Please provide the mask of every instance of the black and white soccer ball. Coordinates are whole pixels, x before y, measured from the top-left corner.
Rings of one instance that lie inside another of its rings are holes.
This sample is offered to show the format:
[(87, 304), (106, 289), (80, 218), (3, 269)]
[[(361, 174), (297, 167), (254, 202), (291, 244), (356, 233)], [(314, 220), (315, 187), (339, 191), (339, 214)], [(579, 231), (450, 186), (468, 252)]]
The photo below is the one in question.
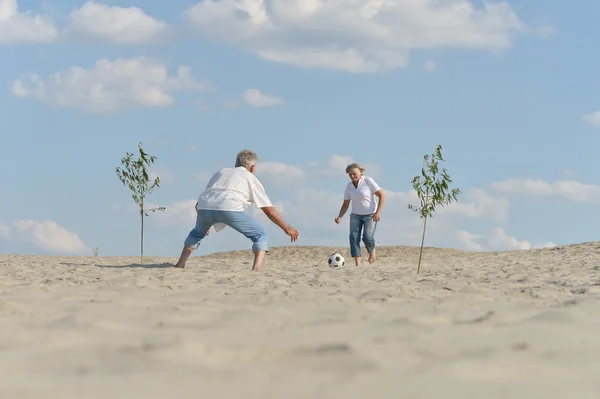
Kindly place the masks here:
[(338, 253), (334, 253), (329, 256), (328, 261), (328, 266), (333, 268), (337, 268), (344, 267), (345, 265), (345, 261), (344, 257), (340, 254)]

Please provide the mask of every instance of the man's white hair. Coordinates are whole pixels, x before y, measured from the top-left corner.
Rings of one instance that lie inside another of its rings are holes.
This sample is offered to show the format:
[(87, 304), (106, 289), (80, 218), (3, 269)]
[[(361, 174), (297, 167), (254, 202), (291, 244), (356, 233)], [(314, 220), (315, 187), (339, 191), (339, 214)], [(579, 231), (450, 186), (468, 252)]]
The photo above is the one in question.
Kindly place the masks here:
[(257, 164), (258, 160), (257, 154), (248, 149), (244, 149), (237, 154), (235, 166), (236, 167), (242, 166), (249, 170), (252, 166)]

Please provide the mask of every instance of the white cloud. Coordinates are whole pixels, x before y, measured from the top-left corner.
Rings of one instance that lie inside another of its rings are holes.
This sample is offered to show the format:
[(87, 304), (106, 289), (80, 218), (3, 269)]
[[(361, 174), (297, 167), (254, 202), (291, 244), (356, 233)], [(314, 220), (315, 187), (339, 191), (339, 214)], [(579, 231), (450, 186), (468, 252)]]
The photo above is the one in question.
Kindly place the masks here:
[[(197, 199), (185, 199), (180, 201), (176, 201), (169, 204), (161, 204), (147, 201), (144, 205), (147, 215), (145, 217), (148, 223), (152, 223), (158, 227), (162, 228), (177, 227), (193, 227), (195, 222), (196, 214), (195, 206)], [(111, 209), (115, 211), (122, 210), (129, 213), (134, 212), (139, 216), (139, 206), (131, 201), (130, 203), (113, 206)], [(157, 208), (164, 208), (162, 211)]]
[[(492, 197), (484, 189), (470, 189), (467, 193), (463, 193), (457, 197), (457, 201), (443, 207), (439, 207), (435, 209), (434, 217), (447, 219), (451, 218), (458, 219), (464, 218), (481, 220), (486, 219), (496, 222), (507, 222), (508, 216), (509, 202), (505, 199)], [(420, 201), (415, 190), (411, 190), (408, 192), (391, 192), (384, 190), (386, 197), (402, 202), (401, 208), (404, 209), (409, 203), (415, 206), (420, 206)]]
[(432, 72), (436, 70), (437, 69), (437, 65), (435, 62), (431, 61), (426, 61), (424, 64), (424, 69), (429, 72)]
[(535, 243), (534, 248), (538, 249), (541, 248), (549, 248), (554, 247), (557, 245), (552, 242), (545, 242), (547, 243), (542, 243), (536, 244)]
[(263, 94), (260, 90), (256, 89), (248, 89), (243, 93), (242, 97), (245, 102), (249, 105), (253, 107), (257, 107), (261, 108), (268, 107), (280, 106), (285, 105), (285, 101), (281, 98), (277, 96), (270, 94)]
[(521, 250), (531, 249), (531, 244), (526, 240), (521, 241), (517, 239), (513, 236), (509, 236), (502, 228), (497, 227), (492, 230), (491, 235), (489, 239), (489, 249), (494, 249), (501, 250), (505, 249), (512, 250), (512, 249)]
[(10, 229), (9, 227), (2, 224), (0, 224), (0, 238), (8, 238), (10, 235)]
[(39, 248), (45, 250), (59, 253), (82, 254), (88, 252), (88, 249), (76, 233), (71, 232), (53, 221), (18, 220), (12, 223), (14, 227), (21, 238), (32, 243)]
[[(286, 164), (279, 162), (260, 161), (256, 169), (256, 175), (260, 180), (266, 184), (271, 183), (280, 186), (292, 186), (297, 184), (308, 176), (307, 172), (302, 167)], [(202, 171), (195, 175), (196, 180), (205, 184), (209, 181), (213, 174), (212, 172)]]
[[(316, 161), (307, 164), (311, 174), (326, 176), (346, 176), (345, 169), (349, 164), (354, 162), (361, 163), (360, 161), (356, 160), (352, 157), (342, 155), (332, 154), (326, 162)], [(376, 178), (378, 176), (380, 171), (380, 165), (373, 163), (363, 163), (365, 170), (365, 175)]]
[(205, 0), (187, 9), (185, 15), (189, 22), (201, 33), (217, 41), (232, 44), (254, 53), (266, 60), (303, 67), (332, 69), (358, 73), (370, 73), (388, 70), (409, 65), (409, 51), (448, 48), (475, 50), (502, 50), (510, 48), (516, 35), (529, 32), (529, 28), (515, 14), (508, 2), (485, 2), (480, 6), (476, 6), (469, 0), (388, 0), (367, 0), (350, 2), (341, 0), (308, 0), (286, 1), (260, 0)]
[(196, 145), (192, 145), (188, 147), (188, 151), (191, 152), (196, 152), (198, 148)]
[(586, 114), (583, 116), (583, 120), (588, 123), (595, 127), (600, 127), (600, 111), (597, 111), (592, 113)]
[(88, 1), (79, 9), (74, 10), (69, 14), (70, 21), (69, 34), (79, 37), (87, 37), (117, 44), (136, 44), (148, 42), (155, 40), (166, 33), (168, 26), (165, 22), (156, 19), (148, 15), (138, 7), (126, 7), (110, 6), (92, 1)]
[[(149, 213), (149, 219), (158, 226), (161, 227), (186, 226), (190, 226), (191, 229), (194, 225), (196, 216), (195, 206), (196, 202), (195, 198), (176, 202), (166, 205), (166, 210)], [(157, 207), (160, 205), (148, 204), (147, 209)]]
[(511, 250), (528, 250), (534, 248), (542, 248), (553, 247), (556, 245), (551, 242), (531, 245), (530, 241), (524, 240), (518, 240), (516, 237), (508, 235), (504, 229), (497, 227), (492, 229), (488, 237), (472, 234), (464, 230), (458, 230), (456, 234), (459, 246), (463, 249), (471, 251), (483, 251), (492, 250), (496, 251)]
[(173, 172), (169, 169), (165, 167), (160, 166), (156, 166), (149, 171), (149, 177), (152, 182), (156, 177), (159, 177), (161, 185), (165, 183), (173, 183), (175, 180), (175, 176)]
[[(339, 226), (332, 222), (337, 215), (343, 202), (343, 186), (336, 190), (298, 189), (291, 200), (284, 202), (285, 216), (286, 220), (300, 228), (304, 238), (312, 245), (341, 245), (347, 243), (347, 232), (350, 209)], [(474, 194), (470, 198), (471, 202), (468, 207), (450, 212), (436, 212), (435, 220), (428, 222), (426, 239), (427, 245), (456, 244), (461, 248), (472, 250), (484, 250), (485, 243), (479, 242), (480, 236), (463, 234), (462, 241), (457, 242), (454, 236), (457, 232), (456, 224), (465, 218), (478, 219), (505, 219), (504, 210), (497, 212), (492, 207), (497, 206), (503, 207), (503, 201), (491, 199), (477, 190), (473, 190)], [(416, 213), (409, 210), (407, 204), (417, 204), (418, 199), (415, 191), (399, 192), (384, 189), (386, 198), (382, 214), (382, 221), (378, 224), (376, 237), (383, 245), (420, 245), (423, 222)]]
[[(188, 200), (177, 201), (167, 205), (165, 211), (158, 211), (149, 213), (149, 219), (157, 226), (161, 228), (178, 227), (188, 227), (191, 229), (195, 225), (197, 213), (195, 209), (196, 199), (186, 199)], [(262, 211), (254, 206), (250, 206), (247, 211), (252, 214), (262, 222), (266, 222), (270, 223)], [(283, 213), (285, 204), (281, 202), (274, 201), (273, 204), (279, 212)], [(159, 205), (153, 204), (147, 204), (145, 208), (149, 209), (159, 207)]]
[(483, 251), (485, 246), (481, 245), (483, 244), (476, 242), (482, 239), (482, 235), (475, 235), (468, 232), (464, 230), (458, 230), (456, 233), (460, 246), (464, 249), (470, 251)]
[[(306, 245), (347, 245), (347, 237), (350, 209), (346, 214), (339, 225), (333, 222), (339, 211), (343, 201), (343, 187), (336, 191), (308, 189), (300, 189), (295, 192), (292, 199), (283, 203), (284, 215), (285, 220), (298, 228)], [(408, 192), (396, 192), (384, 190), (386, 200), (382, 213), (382, 218), (377, 227), (376, 239), (380, 245), (420, 245), (423, 223), (417, 214), (409, 210), (407, 204), (417, 202), (416, 193), (412, 190)], [(443, 214), (439, 214), (435, 219), (428, 222), (426, 234), (426, 245), (454, 245), (462, 249), (482, 251), (490, 245), (488, 241), (480, 242), (483, 237), (467, 233), (461, 233), (456, 227), (456, 223), (466, 217), (482, 219), (489, 216), (489, 210), (484, 212), (471, 212), (466, 215), (459, 212)], [(479, 209), (483, 206), (476, 201), (474, 208)], [(455, 236), (463, 234), (458, 240)]]
[[(305, 189), (299, 189), (294, 194), (292, 199), (288, 201), (284, 201), (277, 206), (277, 210), (282, 209), (282, 214), (286, 222), (298, 228), (306, 245), (331, 245), (342, 244), (347, 241), (347, 224), (349, 213), (347, 213), (343, 222), (339, 225), (335, 224), (334, 220), (339, 210), (343, 200), (342, 196), (343, 192), (332, 192), (327, 190)], [(339, 234), (332, 234), (339, 231)]]
[(41, 43), (54, 41), (58, 36), (58, 31), (50, 18), (40, 15), (36, 15), (30, 12), (19, 12), (17, 0), (0, 0), (0, 44), (13, 43)]
[(505, 199), (492, 197), (484, 189), (471, 189), (465, 194), (459, 194), (458, 200), (444, 207), (438, 209), (435, 213), (444, 214), (454, 214), (461, 217), (476, 218), (487, 218), (497, 222), (505, 222), (508, 217), (509, 202)]
[[(347, 246), (348, 234), (349, 210), (339, 225), (333, 222), (343, 202), (343, 187), (336, 191), (307, 188), (301, 188), (292, 193), (291, 200), (279, 201), (273, 197), (274, 205), (287, 222), (299, 229), (303, 245)], [(491, 209), (493, 202), (487, 194), (473, 190), (472, 203), (465, 211), (457, 211), (445, 213), (440, 212), (435, 218), (427, 223), (425, 246), (448, 246), (471, 251), (506, 250), (516, 250), (549, 247), (555, 246), (552, 242), (533, 244), (526, 240), (521, 240), (507, 234), (503, 228), (495, 227), (486, 234), (474, 234), (456, 227), (458, 223), (466, 217), (479, 219), (488, 218), (494, 219), (494, 213)], [(408, 203), (415, 203), (417, 198), (415, 191), (397, 192), (385, 190), (386, 201), (382, 215), (382, 220), (378, 223), (376, 237), (378, 245), (410, 245), (419, 246), (424, 221), (406, 207)], [(195, 220), (194, 200), (180, 201), (167, 206), (167, 212), (158, 212), (151, 215), (151, 219), (158, 227), (193, 227)], [(274, 233), (270, 240), (272, 246), (287, 245), (287, 238), (257, 209), (250, 207), (249, 211)], [(218, 235), (218, 247), (222, 250), (231, 249), (231, 245), (244, 245), (245, 241), (233, 232)]]
[(557, 197), (580, 203), (587, 203), (600, 204), (600, 186), (596, 185), (586, 184), (572, 180), (562, 180), (551, 183), (546, 181), (533, 179), (510, 179), (493, 183), (490, 186), (493, 190), (507, 194), (518, 195), (524, 195), (544, 197)]
[(262, 180), (263, 178), (265, 182), (270, 182), (282, 186), (292, 186), (298, 184), (298, 182), (306, 178), (306, 172), (301, 168), (296, 166), (284, 164), (279, 162), (259, 162), (256, 171), (256, 175)]
[[(341, 156), (334, 153), (330, 158), (328, 164), (328, 169), (325, 169), (325, 172), (330, 173), (339, 173), (343, 171), (345, 175), (345, 168), (353, 162), (353, 158), (349, 156)], [(365, 171), (366, 173), (366, 166)]]
[(27, 73), (13, 83), (12, 91), (13, 95), (20, 98), (31, 97), (45, 103), (61, 107), (72, 107), (95, 113), (105, 113), (132, 107), (162, 107), (172, 105), (175, 99), (168, 93), (179, 91), (195, 91), (210, 90), (210, 85), (203, 82), (197, 82), (191, 75), (190, 67), (180, 65), (176, 75), (169, 76), (167, 67), (160, 62), (142, 57), (143, 58), (124, 59), (120, 58), (113, 61), (102, 59), (96, 62), (93, 68), (70, 67), (67, 71), (43, 77), (33, 73)]

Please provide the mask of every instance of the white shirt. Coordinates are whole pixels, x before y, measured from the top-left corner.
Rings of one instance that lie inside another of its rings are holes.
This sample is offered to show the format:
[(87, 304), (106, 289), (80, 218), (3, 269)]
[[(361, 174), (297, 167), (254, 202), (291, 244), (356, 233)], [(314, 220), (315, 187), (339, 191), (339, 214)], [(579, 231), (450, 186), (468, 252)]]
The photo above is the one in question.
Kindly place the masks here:
[(271, 202), (258, 178), (242, 166), (234, 168), (224, 168), (215, 173), (211, 178), (206, 187), (198, 199), (197, 209), (233, 211), (245, 211), (251, 203), (255, 204), (257, 208), (272, 206)]
[(360, 215), (366, 215), (375, 213), (377, 206), (377, 197), (373, 194), (381, 189), (372, 178), (363, 175), (359, 180), (356, 189), (351, 181), (349, 182), (345, 189), (344, 200), (351, 200), (352, 206), (351, 212)]

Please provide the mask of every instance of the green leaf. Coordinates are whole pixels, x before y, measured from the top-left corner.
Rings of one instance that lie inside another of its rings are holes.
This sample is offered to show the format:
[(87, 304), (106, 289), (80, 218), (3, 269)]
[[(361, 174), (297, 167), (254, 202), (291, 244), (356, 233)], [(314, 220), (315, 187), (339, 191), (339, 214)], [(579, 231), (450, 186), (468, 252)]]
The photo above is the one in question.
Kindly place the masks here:
[(146, 166), (150, 163), (155, 161), (156, 156), (149, 156), (143, 148), (142, 142), (138, 142), (138, 146), (139, 154), (138, 159), (133, 160), (133, 154), (127, 151), (120, 161), (124, 168), (116, 167), (116, 173), (122, 184), (128, 187), (132, 194), (132, 199), (138, 204), (142, 204), (146, 195), (151, 192), (160, 185), (160, 181), (157, 177), (150, 185), (149, 175)]

